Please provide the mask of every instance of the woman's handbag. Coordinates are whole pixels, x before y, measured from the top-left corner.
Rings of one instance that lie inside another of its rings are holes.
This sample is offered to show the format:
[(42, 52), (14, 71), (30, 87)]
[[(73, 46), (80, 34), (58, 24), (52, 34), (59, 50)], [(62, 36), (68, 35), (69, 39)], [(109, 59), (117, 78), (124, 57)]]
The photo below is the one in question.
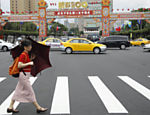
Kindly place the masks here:
[[(23, 69), (24, 68), (19, 69), (18, 66), (19, 61), (19, 57), (18, 57), (14, 60), (13, 64), (9, 67), (9, 75), (10, 75), (15, 78), (18, 78), (21, 71), (22, 71), (25, 76), (26, 76), (26, 74)], [(27, 58), (26, 57), (26, 59), (27, 59)]]

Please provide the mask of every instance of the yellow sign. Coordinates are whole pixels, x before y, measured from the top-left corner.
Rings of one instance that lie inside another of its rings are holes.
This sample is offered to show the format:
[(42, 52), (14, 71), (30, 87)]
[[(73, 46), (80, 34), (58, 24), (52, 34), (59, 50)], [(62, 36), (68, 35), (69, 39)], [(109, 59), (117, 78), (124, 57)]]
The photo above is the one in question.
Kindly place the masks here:
[(103, 0), (102, 2), (104, 3), (102, 4), (106, 6), (109, 5), (109, 0)]
[(86, 2), (59, 2), (59, 9), (63, 9), (74, 8), (87, 8), (88, 7), (88, 3)]

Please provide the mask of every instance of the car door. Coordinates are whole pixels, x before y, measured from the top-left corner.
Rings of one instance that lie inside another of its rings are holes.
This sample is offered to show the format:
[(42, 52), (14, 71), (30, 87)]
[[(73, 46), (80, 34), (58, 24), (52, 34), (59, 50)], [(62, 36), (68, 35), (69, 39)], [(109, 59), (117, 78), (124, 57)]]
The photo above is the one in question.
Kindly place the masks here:
[(107, 46), (108, 47), (112, 48), (113, 46), (114, 48), (114, 41), (110, 38), (112, 37), (107, 37), (105, 43)]
[(132, 42), (134, 46), (135, 45), (138, 45), (139, 44), (139, 40), (137, 39)]
[(55, 49), (60, 49), (61, 43), (59, 39), (53, 39), (53, 43), (52, 41), (51, 46)]
[(67, 47), (71, 47), (73, 51), (79, 51), (79, 46), (80, 40), (76, 39), (72, 39), (74, 40), (71, 40), (69, 46)]
[(79, 49), (79, 51), (93, 51), (93, 44), (90, 42), (86, 40), (80, 40)]
[(51, 46), (52, 49), (54, 47), (50, 45), (53, 43), (53, 39), (48, 39), (45, 43), (45, 45), (50, 46)]
[(143, 43), (143, 39), (139, 39), (138, 42), (137, 46), (138, 45), (141, 45)]

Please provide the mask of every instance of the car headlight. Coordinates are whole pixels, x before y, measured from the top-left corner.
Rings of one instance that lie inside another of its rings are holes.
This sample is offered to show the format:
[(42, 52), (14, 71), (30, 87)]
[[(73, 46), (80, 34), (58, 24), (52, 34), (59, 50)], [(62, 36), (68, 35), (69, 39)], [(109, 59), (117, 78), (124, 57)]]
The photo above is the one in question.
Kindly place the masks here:
[(105, 45), (101, 46), (101, 48), (108, 48), (106, 47), (108, 46)]

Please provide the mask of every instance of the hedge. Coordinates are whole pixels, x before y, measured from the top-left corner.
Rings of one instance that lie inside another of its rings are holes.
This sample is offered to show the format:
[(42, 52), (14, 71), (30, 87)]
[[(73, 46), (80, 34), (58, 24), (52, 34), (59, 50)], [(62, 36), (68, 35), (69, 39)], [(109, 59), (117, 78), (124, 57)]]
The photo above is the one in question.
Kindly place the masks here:
[(127, 31), (115, 32), (111, 32), (111, 35), (125, 35), (130, 36), (130, 33), (134, 34), (133, 35), (133, 39), (140, 38), (138, 37), (143, 37), (149, 39), (150, 41), (150, 28), (144, 28), (146, 29), (138, 30), (131, 30)]

